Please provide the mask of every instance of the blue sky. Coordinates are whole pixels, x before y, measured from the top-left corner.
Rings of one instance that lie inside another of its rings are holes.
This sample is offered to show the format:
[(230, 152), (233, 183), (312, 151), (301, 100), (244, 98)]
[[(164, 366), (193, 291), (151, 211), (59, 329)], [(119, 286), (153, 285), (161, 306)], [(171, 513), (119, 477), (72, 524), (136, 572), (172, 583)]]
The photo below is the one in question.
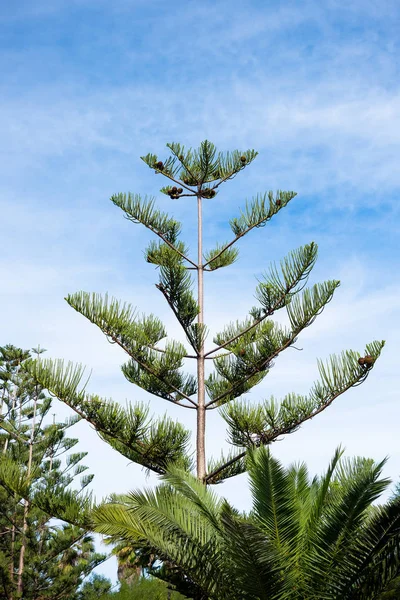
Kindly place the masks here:
[[(211, 274), (206, 283), (206, 318), (214, 331), (220, 323), (243, 317), (253, 304), (254, 278), (292, 249), (313, 240), (320, 245), (320, 257), (313, 280), (340, 278), (342, 283), (333, 302), (298, 342), (304, 350), (283, 355), (261, 387), (253, 393), (254, 400), (291, 391), (306, 393), (317, 375), (316, 359), (350, 347), (360, 352), (371, 339), (387, 339), (384, 355), (366, 384), (338, 399), (334, 407), (273, 448), (284, 461), (305, 460), (314, 472), (323, 469), (339, 442), (351, 453), (379, 458), (390, 455), (386, 473), (396, 480), (400, 475), (398, 384), (399, 296), (399, 204), (400, 178), (399, 7), (396, 1), (303, 1), (294, 2), (117, 0), (19, 1), (15, 7), (6, 1), (0, 4), (0, 130), (1, 282), (1, 344), (10, 343), (29, 348), (41, 344), (50, 356), (76, 360), (93, 369), (90, 390), (120, 401), (146, 399), (146, 394), (125, 382), (119, 368), (125, 357), (63, 301), (65, 294), (79, 290), (107, 292), (165, 319), (173, 336), (177, 329), (154, 284), (158, 275), (141, 259), (149, 234), (125, 220), (107, 198), (119, 191), (156, 194), (162, 183), (138, 158), (149, 151), (164, 156), (165, 142), (178, 141), (193, 147), (208, 137), (222, 150), (256, 148), (259, 158), (206, 207), (206, 243), (229, 239), (227, 223), (249, 197), (269, 189), (297, 190), (299, 196), (275, 220), (242, 243), (240, 261), (228, 269)], [(95, 474), (94, 487), (97, 496), (153, 483), (139, 469), (107, 448), (83, 422), (76, 427), (81, 449), (90, 451), (86, 462)], [(184, 222), (187, 241), (193, 239), (195, 214), (190, 201), (172, 202), (159, 194), (160, 206)], [(249, 502), (245, 484), (239, 480), (218, 488), (243, 508)], [(224, 426), (214, 414), (210, 421), (209, 451), (219, 451), (225, 440)], [(154, 398), (151, 406), (157, 415), (166, 411), (192, 425), (186, 418)], [(101, 569), (115, 579), (115, 564), (110, 562)]]

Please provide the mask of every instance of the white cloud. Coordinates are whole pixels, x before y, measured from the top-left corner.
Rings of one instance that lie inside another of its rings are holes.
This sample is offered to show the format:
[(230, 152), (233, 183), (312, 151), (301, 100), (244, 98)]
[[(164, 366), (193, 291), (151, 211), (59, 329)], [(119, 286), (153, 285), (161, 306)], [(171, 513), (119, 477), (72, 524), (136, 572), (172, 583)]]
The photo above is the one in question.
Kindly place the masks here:
[[(260, 159), (207, 208), (207, 240), (227, 236), (225, 224), (245, 198), (268, 187), (298, 190), (307, 203), (298, 203), (243, 245), (243, 261), (223, 273), (210, 274), (206, 285), (207, 319), (213, 332), (230, 319), (243, 318), (253, 303), (254, 278), (248, 272), (261, 274), (268, 261), (315, 237), (322, 251), (317, 277), (339, 277), (343, 282), (333, 301), (297, 342), (302, 351), (289, 350), (276, 360), (276, 366), (251, 397), (256, 400), (293, 391), (306, 394), (317, 375), (316, 359), (350, 347), (361, 352), (366, 342), (384, 337), (388, 341), (381, 358), (364, 385), (337, 399), (333, 406), (298, 432), (273, 445), (273, 452), (287, 462), (304, 459), (313, 473), (325, 468), (336, 446), (342, 441), (349, 455), (391, 456), (385, 471), (396, 480), (400, 474), (400, 455), (397, 442), (398, 404), (397, 345), (399, 330), (398, 250), (389, 242), (399, 228), (397, 198), (400, 182), (397, 156), (400, 150), (400, 104), (396, 60), (396, 36), (390, 35), (384, 40), (367, 19), (391, 29), (396, 3), (329, 2), (281, 3), (266, 11), (264, 5), (236, 3), (182, 3), (178, 16), (149, 17), (147, 38), (141, 45), (117, 28), (106, 41), (119, 51), (119, 65), (139, 75), (127, 82), (107, 72), (100, 83), (76, 63), (66, 64), (58, 45), (10, 48), (4, 59), (14, 67), (4, 75), (1, 129), (0, 199), (2, 204), (1, 317), (2, 344), (11, 343), (24, 347), (45, 346), (51, 356), (81, 362), (94, 371), (88, 389), (120, 402), (148, 399), (148, 395), (125, 381), (119, 369), (126, 356), (107, 342), (99, 331), (64, 303), (63, 296), (80, 289), (106, 291), (166, 320), (171, 335), (180, 337), (172, 318), (152, 284), (157, 274), (138, 263), (147, 236), (112, 213), (105, 199), (116, 190), (153, 191), (160, 182), (137, 159), (149, 150), (164, 153), (164, 142), (178, 140), (194, 146), (207, 137), (224, 149), (252, 146), (260, 150)], [(102, 442), (86, 424), (80, 423), (75, 430), (95, 477), (94, 490), (98, 497), (146, 485), (145, 474)], [(4, 16), (5, 20), (67, 15), (71, 2), (37, 2)], [(225, 428), (215, 410), (209, 417), (208, 452), (218, 454), (225, 441)], [(248, 506), (249, 492), (242, 478), (217, 488), (242, 508)], [(194, 429), (194, 415), (153, 398), (151, 405), (155, 415), (167, 413)], [(187, 240), (195, 235), (190, 203), (175, 203), (167, 209), (188, 224)], [(32, 76), (40, 62), (57, 70), (57, 77), (39, 79), (25, 91), (19, 83)], [(127, 19), (136, 4), (129, 0), (106, 4), (113, 17)], [(346, 36), (335, 21), (340, 15), (342, 27), (353, 27), (354, 33)], [(92, 0), (72, 4), (91, 7)]]
[[(67, 101), (62, 96), (64, 90), (50, 87), (39, 92), (36, 100), (18, 101), (13, 98), (3, 104), (1, 125), (10, 167), (19, 168), (26, 162), (28, 166), (39, 165), (51, 157), (77, 155), (84, 161), (78, 168), (91, 169), (96, 159), (93, 153), (102, 151), (132, 154), (132, 140), (141, 153), (164, 140), (179, 137), (179, 132), (190, 130), (190, 138), (196, 141), (208, 136), (225, 147), (237, 144), (256, 146), (268, 156), (266, 178), (307, 193), (320, 192), (328, 187), (346, 186), (350, 189), (381, 194), (399, 187), (400, 183), (396, 160), (400, 145), (400, 97), (397, 91), (388, 91), (344, 79), (333, 86), (329, 80), (321, 80), (308, 89), (304, 85), (295, 91), (280, 89), (281, 78), (265, 79), (259, 71), (257, 77), (245, 75), (224, 79), (223, 83), (213, 85), (199, 97), (193, 89), (182, 93), (147, 85), (138, 89), (127, 87), (101, 93), (78, 93)], [(350, 201), (356, 205), (361, 199), (359, 195)]]

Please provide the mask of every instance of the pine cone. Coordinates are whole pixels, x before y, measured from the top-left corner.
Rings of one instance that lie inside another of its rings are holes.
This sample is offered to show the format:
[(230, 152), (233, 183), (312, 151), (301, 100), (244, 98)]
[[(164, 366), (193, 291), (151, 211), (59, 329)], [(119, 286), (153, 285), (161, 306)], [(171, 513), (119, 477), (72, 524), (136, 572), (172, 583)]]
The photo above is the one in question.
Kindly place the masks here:
[(164, 169), (164, 165), (163, 162), (160, 161), (156, 163), (155, 166), (158, 170), (162, 170)]
[(358, 360), (359, 365), (363, 366), (370, 367), (374, 364), (375, 360), (371, 355), (367, 355), (364, 357), (360, 357)]
[(275, 203), (277, 207), (281, 206), (281, 200), (279, 199), (277, 199)]
[(245, 156), (242, 156), (241, 155), (240, 160), (242, 163), (246, 163), (247, 159)]

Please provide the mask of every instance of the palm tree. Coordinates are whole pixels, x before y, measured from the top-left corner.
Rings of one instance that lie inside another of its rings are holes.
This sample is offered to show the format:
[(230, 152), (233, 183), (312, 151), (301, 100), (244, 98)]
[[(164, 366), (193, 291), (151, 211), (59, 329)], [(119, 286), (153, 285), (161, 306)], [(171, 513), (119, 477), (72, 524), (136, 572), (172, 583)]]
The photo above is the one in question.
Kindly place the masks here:
[(304, 464), (285, 467), (271, 456), (269, 449), (262, 447), (249, 453), (247, 460), (253, 504), (250, 514), (240, 514), (228, 502), (190, 475), (173, 468), (164, 478), (164, 482), (154, 491), (134, 492), (97, 509), (94, 516), (98, 531), (129, 543), (140, 544), (156, 555), (164, 563), (157, 575), (176, 584), (178, 590), (189, 598), (223, 600), (371, 600), (387, 589), (399, 571), (400, 513), (400, 500), (397, 496), (381, 506), (372, 505), (391, 482), (381, 477), (384, 461), (377, 464), (367, 459), (344, 460), (340, 448), (336, 452), (327, 471), (322, 477), (311, 478)]

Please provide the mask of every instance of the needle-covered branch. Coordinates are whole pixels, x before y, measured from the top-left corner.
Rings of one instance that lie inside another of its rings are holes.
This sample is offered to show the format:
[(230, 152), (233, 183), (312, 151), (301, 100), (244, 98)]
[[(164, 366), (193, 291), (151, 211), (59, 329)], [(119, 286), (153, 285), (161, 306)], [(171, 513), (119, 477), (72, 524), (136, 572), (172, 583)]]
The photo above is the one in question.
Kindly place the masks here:
[(191, 192), (193, 187), (197, 188), (209, 183), (214, 183), (211, 189), (215, 189), (224, 182), (232, 178), (247, 166), (256, 158), (257, 154), (254, 150), (226, 152), (217, 153), (215, 145), (205, 139), (197, 150), (190, 149), (186, 150), (183, 145), (176, 143), (166, 144), (173, 155), (162, 161), (154, 154), (149, 153), (141, 158), (150, 168), (170, 179), (176, 183), (180, 183)]
[(36, 487), (32, 484), (33, 477), (28, 479), (24, 465), (20, 464), (6, 456), (0, 456), (0, 482), (1, 486), (21, 498), (29, 500), (35, 506), (49, 515), (83, 528), (90, 529), (92, 525), (89, 515), (94, 506), (93, 496), (89, 493), (82, 495), (79, 490), (73, 490), (65, 489), (65, 485), (56, 486)]
[(303, 396), (292, 393), (287, 395), (280, 403), (272, 397), (257, 406), (245, 401), (237, 401), (226, 405), (219, 411), (228, 425), (228, 441), (238, 449), (226, 457), (222, 456), (219, 461), (210, 461), (205, 481), (209, 484), (220, 483), (226, 479), (246, 471), (246, 450), (262, 445), (268, 445), (283, 435), (293, 433), (305, 422), (313, 418), (330, 406), (335, 399), (350, 389), (359, 385), (365, 381), (382, 350), (385, 342), (374, 342), (367, 345), (364, 353), (373, 360), (366, 365), (360, 364), (360, 355), (352, 351), (343, 352), (341, 356), (331, 356), (327, 364), (319, 363), (321, 380), (314, 384), (308, 396)]
[(288, 192), (278, 191), (274, 197), (272, 190), (262, 195), (257, 196), (251, 201), (246, 203), (245, 209), (241, 212), (240, 217), (231, 219), (230, 224), (232, 230), (235, 235), (235, 238), (208, 257), (207, 261), (204, 266), (214, 270), (213, 263), (223, 260), (224, 253), (232, 253), (232, 246), (240, 239), (255, 228), (263, 227), (268, 221), (291, 201), (296, 196), (296, 192)]
[(330, 301), (340, 282), (334, 281), (330, 281), (314, 285), (311, 289), (307, 289), (293, 299), (286, 307), (292, 329), (283, 328), (271, 321), (266, 321), (249, 330), (245, 323), (242, 329), (247, 332), (228, 346), (233, 354), (213, 360), (217, 374), (211, 374), (206, 381), (207, 390), (211, 399), (206, 406), (220, 405), (230, 401), (246, 392), (263, 379), (272, 365), (272, 361), (285, 349), (294, 344), (301, 331), (313, 323), (315, 319)]
[[(241, 460), (243, 456), (243, 449), (261, 445), (270, 444), (280, 436), (294, 432), (306, 421), (311, 419), (331, 405), (335, 399), (351, 388), (359, 385), (364, 382), (381, 353), (384, 343), (376, 341), (366, 346), (365, 354), (370, 358), (367, 365), (360, 364), (360, 354), (353, 351), (347, 351), (338, 356), (331, 356), (326, 364), (319, 362), (320, 381), (314, 383), (309, 394), (305, 396), (289, 393), (282, 401), (278, 402), (273, 397), (256, 406), (247, 401), (237, 401), (226, 405), (219, 411), (228, 425), (228, 438), (230, 443), (241, 450), (236, 460)], [(221, 478), (226, 478), (225, 469), (232, 469), (232, 461), (227, 460), (207, 476), (207, 481), (214, 482), (217, 475)]]
[(207, 474), (204, 480), (205, 483), (210, 485), (214, 484), (221, 483), (227, 479), (243, 473), (246, 471), (246, 459), (247, 449), (243, 448), (240, 452), (236, 449), (231, 451), (225, 456), (222, 452), (219, 459), (210, 459), (208, 463)]
[(190, 273), (180, 264), (165, 264), (160, 267), (160, 280), (157, 287), (163, 294), (183, 329), (191, 344), (193, 345), (190, 336), (190, 328), (199, 313), (199, 306), (192, 293), (192, 281)]
[(149, 385), (153, 394), (174, 403), (186, 399), (191, 405), (196, 406), (191, 396), (196, 393), (196, 382), (192, 376), (183, 374), (180, 370), (187, 353), (183, 345), (174, 341), (168, 341), (161, 353), (154, 348), (167, 334), (161, 321), (152, 315), (135, 318), (135, 311), (129, 304), (122, 304), (113, 298), (109, 300), (107, 294), (103, 297), (97, 294), (91, 294), (84, 292), (79, 292), (66, 298), (69, 304), (101, 329), (108, 339), (118, 344), (133, 360), (122, 368), (124, 374), (128, 380), (151, 391), (145, 386)]
[(65, 366), (62, 360), (29, 361), (24, 367), (45, 389), (69, 406), (84, 419), (94, 426), (99, 435), (124, 456), (152, 471), (163, 473), (167, 464), (175, 462), (189, 469), (192, 464), (187, 452), (190, 432), (174, 420), (163, 417), (156, 420), (148, 418), (148, 408), (140, 403), (123, 408), (118, 403), (103, 399), (98, 396), (87, 394), (84, 388), (78, 389), (85, 371), (79, 365), (75, 366), (69, 363)]
[(196, 265), (182, 250), (177, 239), (181, 228), (181, 224), (164, 213), (155, 208), (155, 199), (145, 197), (143, 200), (139, 194), (125, 194), (121, 193), (112, 196), (111, 201), (123, 210), (127, 219), (135, 223), (140, 223), (157, 235), (166, 245), (183, 259), (196, 268)]
[(255, 295), (260, 304), (260, 307), (253, 307), (250, 312), (251, 319), (247, 319), (244, 323), (230, 324), (220, 333), (215, 336), (214, 342), (218, 346), (206, 353), (207, 357), (224, 348), (228, 349), (242, 337), (244, 342), (252, 335), (252, 330), (258, 327), (260, 323), (277, 311), (290, 303), (293, 296), (301, 291), (307, 283), (310, 273), (316, 261), (318, 246), (313, 242), (291, 252), (280, 262), (280, 273), (273, 263), (257, 286)]
[(209, 271), (213, 271), (218, 269), (224, 267), (228, 266), (234, 263), (237, 259), (240, 251), (236, 248), (230, 248), (228, 244), (218, 244), (214, 249), (206, 252), (204, 256), (205, 262), (204, 270)]

